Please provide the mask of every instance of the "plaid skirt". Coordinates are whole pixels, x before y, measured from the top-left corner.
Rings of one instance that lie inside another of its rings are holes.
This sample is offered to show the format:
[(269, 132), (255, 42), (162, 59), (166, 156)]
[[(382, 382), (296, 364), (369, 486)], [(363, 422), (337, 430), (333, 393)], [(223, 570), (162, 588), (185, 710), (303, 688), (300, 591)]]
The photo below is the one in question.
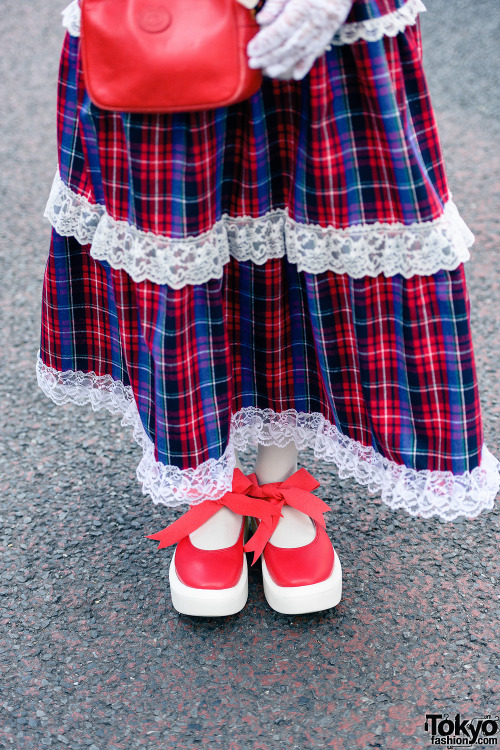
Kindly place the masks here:
[(37, 372), (41, 388), (59, 404), (70, 401), (121, 414), (144, 450), (137, 477), (155, 502), (173, 506), (221, 497), (230, 487), (236, 451), (259, 443), (313, 448), (316, 455), (334, 463), (342, 477), (353, 477), (392, 506), (420, 516), (471, 517), (492, 506), (499, 484), (497, 462), (485, 448), (470, 330), (469, 304), (463, 268), (472, 238), (451, 199), (422, 66), (417, 0), (386, 8), (374, 26), (375, 11), (393, 0), (356, 2), (343, 39), (339, 36), (302, 83), (265, 80), (260, 92), (246, 102), (214, 111), (171, 115), (137, 115), (103, 112), (91, 103), (83, 86), (77, 36), (66, 36), (61, 63), (58, 104), (59, 166), (46, 213), (54, 226), (43, 291), (41, 349)]

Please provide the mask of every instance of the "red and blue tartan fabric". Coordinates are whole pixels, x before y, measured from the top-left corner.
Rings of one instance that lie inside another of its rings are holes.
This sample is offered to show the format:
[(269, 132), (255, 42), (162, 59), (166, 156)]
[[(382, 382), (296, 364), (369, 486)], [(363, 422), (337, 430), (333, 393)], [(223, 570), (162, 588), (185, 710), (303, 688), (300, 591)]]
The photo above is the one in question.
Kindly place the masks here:
[(463, 268), (472, 239), (449, 194), (439, 142), (422, 66), (418, 14), (421, 0), (357, 0), (346, 26), (302, 83), (266, 80), (260, 92), (244, 103), (209, 112), (169, 115), (137, 115), (101, 112), (89, 100), (82, 81), (77, 36), (66, 36), (61, 64), (58, 103), (59, 168), (46, 212), (54, 227), (44, 286), (39, 383), (57, 403), (72, 401), (122, 414), (144, 451), (137, 476), (154, 501), (171, 506), (219, 498), (231, 487), (235, 451), (258, 443), (283, 445), (292, 440), (336, 465), (341, 476), (354, 478), (390, 505), (420, 516), (471, 517), (492, 506), (499, 484), (497, 462), (485, 448), (470, 331), (469, 304)]

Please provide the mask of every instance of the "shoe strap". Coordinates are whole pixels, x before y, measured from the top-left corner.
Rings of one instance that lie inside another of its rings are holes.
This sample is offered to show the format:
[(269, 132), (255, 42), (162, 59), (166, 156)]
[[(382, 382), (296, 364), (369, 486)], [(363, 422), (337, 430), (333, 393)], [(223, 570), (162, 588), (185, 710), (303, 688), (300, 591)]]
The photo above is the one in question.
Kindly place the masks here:
[(232, 490), (216, 501), (208, 500), (194, 506), (187, 512), (171, 524), (155, 534), (147, 535), (147, 538), (159, 541), (158, 550), (177, 543), (195, 531), (207, 521), (224, 506), (228, 508), (239, 515), (259, 518), (264, 527), (271, 527), (276, 516), (276, 522), (281, 514), (278, 507), (264, 499), (252, 495), (255, 487), (254, 483), (239, 470), (234, 469)]
[(279, 510), (279, 514), (273, 516), (271, 524), (261, 522), (253, 535), (244, 546), (245, 552), (254, 552), (254, 557), (252, 565), (257, 561), (276, 528), (281, 516), (281, 510), (284, 505), (290, 506), (307, 515), (324, 528), (326, 526), (323, 514), (331, 509), (322, 499), (312, 494), (312, 490), (317, 489), (321, 484), (303, 467), (286, 480), (282, 482), (259, 485), (255, 473), (248, 478), (255, 484), (251, 495), (256, 498), (262, 498)]

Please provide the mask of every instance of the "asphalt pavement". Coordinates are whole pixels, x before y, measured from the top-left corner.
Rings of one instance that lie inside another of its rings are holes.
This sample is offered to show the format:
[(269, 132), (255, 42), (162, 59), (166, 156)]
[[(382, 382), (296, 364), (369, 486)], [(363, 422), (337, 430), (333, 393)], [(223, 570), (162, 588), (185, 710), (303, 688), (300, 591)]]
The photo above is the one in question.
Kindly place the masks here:
[[(446, 524), (393, 512), (349, 480), (343, 482), (306, 452), (300, 460), (322, 483), (319, 494), (332, 505), (327, 526), (344, 565), (344, 599), (335, 610), (306, 616), (283, 617), (267, 608), (258, 571), (252, 571), (248, 606), (236, 617), (213, 621), (179, 616), (172, 608), (168, 593), (169, 550), (161, 554), (143, 537), (175, 517), (175, 513), (156, 508), (141, 493), (134, 474), (141, 453), (118, 419), (75, 406), (55, 407), (37, 388), (34, 367), (38, 346), (40, 297), (50, 229), (41, 217), (56, 166), (55, 101), (59, 49), (63, 38), (59, 15), (64, 0), (1, 0), (0, 97), (1, 106), (0, 175), (1, 370), (0, 375), (0, 749), (149, 750), (189, 749), (266, 750), (301, 748), (410, 750), (432, 747), (425, 714), (476, 719), (499, 714), (498, 507), (476, 519)], [(425, 0), (429, 12), (423, 17), (424, 53), (455, 201), (477, 238), (472, 261), (467, 264), (477, 362), (488, 448), (500, 458), (499, 360), (500, 126), (500, 5), (497, 0)]]

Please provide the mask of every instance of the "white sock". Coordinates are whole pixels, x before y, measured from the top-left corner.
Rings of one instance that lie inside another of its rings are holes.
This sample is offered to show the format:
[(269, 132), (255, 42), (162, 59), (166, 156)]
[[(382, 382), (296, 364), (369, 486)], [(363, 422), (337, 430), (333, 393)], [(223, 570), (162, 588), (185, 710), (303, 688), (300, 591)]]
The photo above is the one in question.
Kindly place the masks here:
[[(238, 539), (241, 530), (242, 516), (225, 507), (221, 507), (221, 509), (198, 529), (190, 534), (190, 539), (193, 545), (199, 549), (210, 550), (223, 549), (234, 545)], [(236, 462), (236, 468), (242, 469), (237, 452), (235, 452)]]
[(297, 469), (297, 461), (298, 451), (294, 442), (291, 442), (284, 447), (259, 445), (255, 471), (259, 484), (264, 484), (283, 481), (292, 475)]
[[(283, 481), (292, 475), (297, 469), (297, 461), (298, 451), (293, 441), (284, 447), (259, 445), (255, 471), (259, 484), (264, 484)], [(307, 545), (314, 540), (316, 533), (315, 526), (309, 516), (289, 506), (283, 506), (282, 511), (283, 516), (280, 520), (270, 540), (273, 545), (283, 548), (293, 548)]]

